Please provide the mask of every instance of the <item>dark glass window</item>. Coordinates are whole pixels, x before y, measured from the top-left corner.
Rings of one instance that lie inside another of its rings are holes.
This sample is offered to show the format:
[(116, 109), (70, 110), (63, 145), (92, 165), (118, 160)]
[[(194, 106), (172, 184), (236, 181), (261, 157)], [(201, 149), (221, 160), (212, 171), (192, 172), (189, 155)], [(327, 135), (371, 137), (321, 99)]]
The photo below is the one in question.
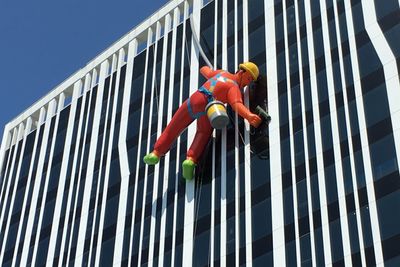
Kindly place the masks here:
[(381, 235), (381, 239), (384, 240), (393, 236), (399, 234), (400, 230), (398, 226), (400, 225), (400, 216), (393, 216), (393, 212), (399, 209), (400, 205), (400, 191), (397, 191), (388, 195), (377, 201), (377, 206), (379, 218), (380, 229)]
[(393, 135), (391, 134), (379, 141), (371, 145), (370, 146), (370, 151), (372, 167), (374, 180), (380, 179), (382, 177), (394, 171), (398, 170), (398, 165), (397, 160), (396, 153), (393, 140)]
[(271, 211), (271, 199), (269, 198), (264, 201), (263, 201), (256, 205), (252, 207), (252, 214), (254, 214), (254, 216), (252, 222), (252, 232), (253, 240), (257, 240), (262, 237), (266, 235), (271, 233), (272, 226), (272, 222), (270, 217)]

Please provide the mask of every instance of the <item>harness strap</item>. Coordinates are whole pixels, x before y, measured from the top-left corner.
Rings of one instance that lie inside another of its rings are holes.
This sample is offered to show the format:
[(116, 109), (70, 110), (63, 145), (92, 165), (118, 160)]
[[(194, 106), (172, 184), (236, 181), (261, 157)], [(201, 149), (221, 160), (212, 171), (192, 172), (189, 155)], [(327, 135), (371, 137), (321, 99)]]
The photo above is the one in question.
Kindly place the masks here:
[(190, 103), (190, 96), (187, 101), (187, 105), (189, 113), (189, 114), (193, 119), (197, 119), (206, 114), (206, 112), (205, 111), (196, 113), (195, 115), (194, 113)]
[[(229, 82), (234, 84), (238, 86), (237, 82), (229, 78), (223, 76), (221, 75), (225, 72), (221, 72), (209, 79), (210, 83), (210, 87), (208, 90), (206, 87), (202, 86), (198, 89), (198, 91), (204, 94), (207, 98), (208, 103), (212, 102), (214, 99), (213, 92), (218, 82)], [(206, 112), (205, 111), (194, 114), (192, 108), (190, 104), (190, 98), (188, 98), (187, 104), (189, 113), (190, 115), (193, 119), (197, 119), (206, 114)]]

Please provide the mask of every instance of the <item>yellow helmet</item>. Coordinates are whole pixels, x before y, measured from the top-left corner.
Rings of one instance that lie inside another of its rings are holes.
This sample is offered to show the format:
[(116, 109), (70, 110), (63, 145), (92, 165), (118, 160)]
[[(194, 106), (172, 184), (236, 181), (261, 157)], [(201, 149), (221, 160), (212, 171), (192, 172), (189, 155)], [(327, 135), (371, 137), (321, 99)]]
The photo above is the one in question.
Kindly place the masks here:
[(255, 64), (251, 62), (245, 62), (239, 65), (239, 69), (244, 70), (249, 72), (253, 78), (254, 81), (256, 81), (259, 75), (259, 70), (256, 64)]

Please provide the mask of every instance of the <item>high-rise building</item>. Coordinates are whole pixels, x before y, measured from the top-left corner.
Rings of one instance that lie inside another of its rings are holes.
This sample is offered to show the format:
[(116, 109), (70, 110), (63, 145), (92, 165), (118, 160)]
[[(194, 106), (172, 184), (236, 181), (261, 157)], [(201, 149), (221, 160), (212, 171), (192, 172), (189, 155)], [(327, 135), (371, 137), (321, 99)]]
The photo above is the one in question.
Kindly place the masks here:
[[(173, 0), (102, 53), (15, 119), (6, 125), (0, 153), (0, 265), (5, 266), (82, 266), (245, 266), (400, 266), (400, 178), (399, 174), (400, 140), (400, 10), (398, 0), (297, 0), (229, 0), (195, 1)], [(266, 101), (273, 121), (261, 131), (253, 129), (230, 111), (231, 123), (226, 129), (216, 131), (197, 167), (195, 180), (186, 183), (181, 177), (181, 163), (196, 129), (195, 122), (176, 142), (169, 153), (155, 166), (146, 166), (142, 160), (181, 103), (204, 82), (198, 68), (206, 63), (206, 57), (214, 67), (235, 72), (239, 63), (253, 60), (266, 76), (268, 91), (263, 95), (262, 84), (245, 89), (245, 102), (250, 106)]]

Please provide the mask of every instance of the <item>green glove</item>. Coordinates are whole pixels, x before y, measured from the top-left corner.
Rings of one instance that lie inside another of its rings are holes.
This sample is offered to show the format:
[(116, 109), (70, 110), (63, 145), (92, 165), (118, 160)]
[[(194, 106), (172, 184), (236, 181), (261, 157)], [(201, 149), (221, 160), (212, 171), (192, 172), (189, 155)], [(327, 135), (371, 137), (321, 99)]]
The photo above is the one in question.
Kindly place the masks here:
[(183, 173), (183, 177), (188, 181), (193, 179), (194, 174), (194, 170), (196, 166), (196, 165), (193, 160), (189, 159), (187, 159), (182, 163)]

